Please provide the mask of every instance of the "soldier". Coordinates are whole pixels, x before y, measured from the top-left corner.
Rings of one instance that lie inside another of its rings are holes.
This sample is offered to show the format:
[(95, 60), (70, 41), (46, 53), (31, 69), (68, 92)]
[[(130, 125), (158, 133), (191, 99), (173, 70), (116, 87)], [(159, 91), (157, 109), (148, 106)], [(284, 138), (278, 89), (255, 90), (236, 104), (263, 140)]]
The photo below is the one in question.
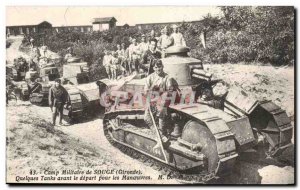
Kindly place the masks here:
[[(146, 70), (149, 73), (147, 74), (152, 74), (154, 72), (153, 67), (153, 62), (155, 59), (159, 59), (163, 56), (161, 56), (161, 52), (157, 50), (157, 40), (153, 38), (154, 39), (150, 39), (150, 43), (149, 48), (144, 54), (142, 60), (142, 64), (140, 65), (142, 69)], [(146, 64), (148, 67), (148, 68), (145, 66)]]
[[(163, 71), (163, 65), (161, 60), (158, 59), (153, 62), (155, 72), (149, 75), (146, 79), (146, 83), (144, 88), (145, 94), (149, 95), (149, 92), (151, 96), (151, 92), (155, 91), (159, 93), (159, 95), (161, 95), (166, 92), (169, 92), (169, 90), (178, 90), (171, 87), (172, 84), (177, 84), (177, 83), (174, 79), (169, 77), (168, 74)], [(170, 105), (168, 102), (162, 102), (160, 107), (158, 106), (157, 102), (151, 102), (151, 103), (145, 112), (144, 119), (148, 126), (153, 129), (154, 126), (150, 111), (151, 109), (152, 114), (158, 118), (158, 123), (159, 123), (158, 127), (159, 131), (161, 134), (162, 140), (165, 145), (169, 142), (169, 140), (167, 136), (168, 135), (167, 122), (169, 116), (167, 107)], [(159, 144), (158, 144), (152, 149), (156, 149), (159, 148)]]
[(116, 52), (118, 55), (118, 57), (123, 56), (124, 56), (124, 52), (122, 51), (121, 46), (120, 44), (117, 44), (117, 48)]
[(154, 39), (158, 40), (160, 38), (156, 36), (158, 36), (155, 32), (154, 30), (151, 30), (150, 34), (150, 38), (148, 39)]
[(141, 43), (139, 45), (140, 52), (142, 56), (143, 56), (143, 55), (149, 48), (149, 44), (146, 40), (146, 36), (143, 34), (142, 33), (141, 39)]
[(136, 39), (133, 38), (132, 40), (132, 44), (130, 45), (128, 49), (129, 49), (129, 57), (130, 65), (129, 63), (130, 67), (130, 74), (132, 70), (133, 67), (137, 73), (138, 71), (139, 73), (139, 64), (140, 54), (139, 45), (137, 43)]
[(31, 64), (33, 64), (37, 65), (39, 63), (41, 55), (40, 56), (40, 52), (38, 48), (37, 47), (33, 47), (32, 51), (30, 56)]
[(186, 43), (184, 39), (182, 34), (178, 31), (178, 27), (175, 23), (172, 27), (173, 29), (173, 33), (171, 34), (171, 38), (172, 37), (174, 42), (174, 46), (186, 46)]
[(47, 48), (47, 46), (43, 44), (43, 46), (41, 46), (41, 50), (42, 54), (43, 57), (47, 57), (48, 46)]
[[(213, 81), (209, 83), (204, 83), (200, 85), (200, 86), (196, 88), (196, 97), (198, 92), (199, 94), (199, 98), (197, 98), (197, 102), (204, 105), (207, 105), (214, 108), (224, 110), (224, 106), (225, 98), (228, 92), (226, 86), (223, 84), (217, 81)], [(213, 88), (212, 85), (215, 85)]]
[(111, 72), (111, 78), (112, 80), (116, 80), (117, 78), (117, 70), (119, 63), (118, 54), (117, 52), (113, 52), (112, 50), (111, 55), (112, 53), (111, 64), (110, 68)]
[(71, 47), (68, 47), (67, 49), (67, 53), (64, 58), (66, 62), (67, 61), (69, 61), (67, 60), (73, 56), (73, 51)]
[(54, 86), (51, 87), (49, 91), (49, 105), (51, 109), (52, 113), (52, 124), (55, 125), (56, 123), (56, 118), (58, 114), (59, 116), (59, 125), (62, 125), (62, 121), (63, 111), (64, 106), (67, 102), (67, 106), (69, 106), (68, 98), (68, 94), (65, 88), (61, 85), (61, 80), (56, 78)]
[(161, 50), (164, 58), (164, 53), (165, 49), (166, 49), (171, 46), (172, 46), (174, 42), (173, 43), (173, 38), (168, 35), (168, 31), (167, 27), (164, 27), (161, 31), (162, 35), (159, 38), (158, 42), (158, 46)]
[(104, 52), (105, 54), (103, 58), (103, 66), (105, 67), (107, 75), (108, 75), (108, 79), (109, 79), (113, 78), (111, 76), (111, 67), (110, 69), (111, 65), (111, 59), (110, 52), (106, 50)]
[(128, 56), (129, 58), (128, 51), (128, 47), (126, 50), (125, 43), (122, 43), (121, 46), (121, 50), (123, 54), (123, 59), (122, 57), (121, 65), (125, 70), (126, 74), (128, 74), (128, 67), (129, 69), (128, 62)]
[(119, 66), (117, 67), (122, 68), (123, 68), (122, 71), (123, 73), (121, 74), (125, 74), (125, 68), (124, 70), (125, 66), (125, 62), (124, 64), (125, 60), (125, 50), (126, 52), (125, 48), (125, 44), (123, 42), (122, 45), (118, 44), (117, 45), (117, 51), (116, 51), (118, 55), (119, 62)]
[(32, 38), (30, 38), (30, 43), (31, 51), (34, 47), (34, 39)]

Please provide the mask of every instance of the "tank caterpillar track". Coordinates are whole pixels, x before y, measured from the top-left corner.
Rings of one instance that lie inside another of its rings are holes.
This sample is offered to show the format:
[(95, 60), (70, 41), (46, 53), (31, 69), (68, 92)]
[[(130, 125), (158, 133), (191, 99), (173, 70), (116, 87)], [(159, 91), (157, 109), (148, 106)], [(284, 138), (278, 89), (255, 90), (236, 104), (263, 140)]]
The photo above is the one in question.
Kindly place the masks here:
[(64, 113), (63, 111), (64, 119), (65, 120), (70, 123), (77, 119), (81, 118), (83, 115), (83, 105), (81, 95), (78, 89), (77, 89), (72, 86), (68, 86), (66, 89), (68, 93), (69, 97), (70, 104), (70, 108), (68, 109), (64, 108)]
[[(132, 158), (137, 159), (156, 170), (161, 172), (162, 174), (167, 176), (170, 178), (175, 179), (183, 183), (192, 183), (203, 184), (212, 183), (217, 180), (220, 178), (216, 176), (216, 172), (205, 172), (194, 174), (187, 174), (167, 164), (155, 159), (132, 148), (122, 144), (117, 141), (114, 140), (111, 135), (108, 128), (109, 122), (109, 120), (113, 119), (118, 115), (122, 115), (127, 113), (131, 115), (132, 115), (134, 111), (132, 110), (121, 110), (123, 111), (119, 111), (106, 113), (103, 122), (103, 127), (104, 133), (108, 141), (114, 146), (124, 153), (132, 157)], [(137, 116), (140, 111), (136, 111)]]
[[(186, 118), (190, 119), (188, 123), (194, 123), (194, 125), (198, 123), (202, 123), (206, 126), (199, 131), (195, 130), (195, 126), (190, 126), (191, 132), (184, 134), (183, 132), (183, 137), (188, 139), (196, 134), (196, 133), (201, 134), (210, 132), (211, 136), (214, 140), (209, 143), (209, 148), (207, 148), (207, 155), (209, 155), (209, 159), (214, 160), (211, 168), (215, 168), (216, 175), (221, 176), (231, 172), (234, 166), (237, 157), (238, 157), (234, 140), (234, 134), (230, 130), (225, 121), (220, 118), (216, 115), (209, 111), (211, 108), (207, 106), (200, 105), (188, 106), (182, 106), (174, 106), (172, 109), (179, 114), (183, 115)], [(200, 137), (195, 137), (191, 139), (203, 139)], [(184, 127), (188, 127), (187, 123)], [(195, 141), (191, 143), (196, 143)], [(215, 146), (211, 145), (214, 144)]]

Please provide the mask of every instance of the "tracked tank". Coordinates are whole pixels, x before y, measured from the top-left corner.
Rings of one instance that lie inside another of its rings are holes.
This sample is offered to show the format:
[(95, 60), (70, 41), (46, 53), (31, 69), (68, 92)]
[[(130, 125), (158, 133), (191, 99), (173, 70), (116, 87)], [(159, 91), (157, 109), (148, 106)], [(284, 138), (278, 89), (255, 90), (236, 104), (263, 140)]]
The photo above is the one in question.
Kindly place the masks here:
[(55, 67), (53, 63), (52, 64), (48, 64), (48, 65), (41, 68), (39, 68), (39, 72), (37, 71), (30, 71), (26, 73), (26, 75), (28, 80), (29, 92), (30, 94), (29, 99), (31, 103), (37, 105), (44, 106), (48, 105), (48, 101), (49, 91), (51, 87), (55, 83), (55, 79), (60, 78), (59, 72), (57, 67)]
[[(142, 106), (131, 103), (138, 97), (133, 94), (143, 91), (146, 74), (138, 74), (126, 81), (120, 86), (116, 87), (107, 81), (98, 81), (100, 96), (106, 104), (106, 110), (103, 121), (104, 132), (108, 141), (125, 153), (144, 162), (149, 163), (160, 170), (165, 171), (167, 175), (172, 175), (187, 181), (205, 183), (232, 171), (241, 152), (261, 147), (265, 155), (275, 157), (292, 144), (292, 127), (291, 122), (285, 111), (271, 101), (260, 101), (253, 99), (240, 89), (228, 89), (216, 98), (221, 98), (222, 107), (216, 107), (198, 101), (200, 92), (203, 86), (215, 90), (220, 82), (225, 83), (219, 79), (213, 79), (213, 75), (204, 71), (201, 61), (188, 56), (189, 48), (172, 46), (166, 50), (166, 57), (162, 59), (164, 70), (168, 75), (176, 80), (181, 93), (181, 101), (168, 106), (168, 112), (172, 117), (169, 121), (169, 144), (165, 145), (159, 132), (150, 128), (144, 121), (144, 116), (147, 106)], [(153, 149), (157, 144), (161, 146), (158, 152)], [(152, 115), (153, 120), (157, 129), (157, 119)], [(108, 95), (103, 96), (105, 90)], [(175, 130), (177, 135), (173, 135)]]
[(70, 107), (65, 107), (63, 112), (65, 121), (72, 122), (87, 116), (95, 115), (97, 113), (101, 110), (99, 102), (99, 93), (98, 86), (94, 82), (90, 82), (89, 74), (89, 70), (86, 62), (81, 61), (81, 58), (72, 57), (68, 59), (68, 63), (63, 66), (63, 84), (67, 91), (69, 96), (70, 103)]

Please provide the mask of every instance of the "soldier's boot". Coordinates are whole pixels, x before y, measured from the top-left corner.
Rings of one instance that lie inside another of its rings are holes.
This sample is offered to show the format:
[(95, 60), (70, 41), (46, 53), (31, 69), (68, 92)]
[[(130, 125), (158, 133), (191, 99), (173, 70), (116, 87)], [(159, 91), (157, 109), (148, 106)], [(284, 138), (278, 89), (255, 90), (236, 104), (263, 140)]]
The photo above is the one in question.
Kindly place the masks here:
[(174, 128), (172, 134), (171, 132), (171, 137), (177, 138), (181, 136), (182, 130), (179, 124), (180, 123), (180, 119), (178, 115), (176, 113), (172, 113), (171, 116), (172, 123), (174, 123)]
[(177, 138), (181, 136), (181, 129), (180, 125), (175, 123), (174, 125), (174, 129), (172, 133), (171, 134), (172, 137)]
[(169, 146), (170, 144), (170, 139), (166, 136), (168, 135), (167, 132), (167, 127), (166, 123), (164, 119), (159, 118), (159, 126), (158, 126), (161, 137), (161, 139), (164, 147), (165, 146)]
[(54, 114), (52, 114), (52, 123), (54, 127), (56, 124), (56, 115)]

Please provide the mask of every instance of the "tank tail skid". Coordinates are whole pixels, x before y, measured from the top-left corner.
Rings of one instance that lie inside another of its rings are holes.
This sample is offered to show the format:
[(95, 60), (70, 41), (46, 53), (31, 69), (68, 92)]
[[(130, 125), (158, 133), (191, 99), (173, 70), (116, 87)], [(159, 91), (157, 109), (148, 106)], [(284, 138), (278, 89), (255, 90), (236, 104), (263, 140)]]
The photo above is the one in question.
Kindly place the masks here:
[(249, 115), (251, 126), (257, 134), (263, 136), (264, 142), (268, 142), (268, 147), (267, 154), (274, 157), (281, 154), (283, 151), (292, 145), (291, 141), (293, 133), (293, 129), (290, 118), (287, 115), (285, 111), (271, 101), (263, 101), (258, 104), (255, 108)]

